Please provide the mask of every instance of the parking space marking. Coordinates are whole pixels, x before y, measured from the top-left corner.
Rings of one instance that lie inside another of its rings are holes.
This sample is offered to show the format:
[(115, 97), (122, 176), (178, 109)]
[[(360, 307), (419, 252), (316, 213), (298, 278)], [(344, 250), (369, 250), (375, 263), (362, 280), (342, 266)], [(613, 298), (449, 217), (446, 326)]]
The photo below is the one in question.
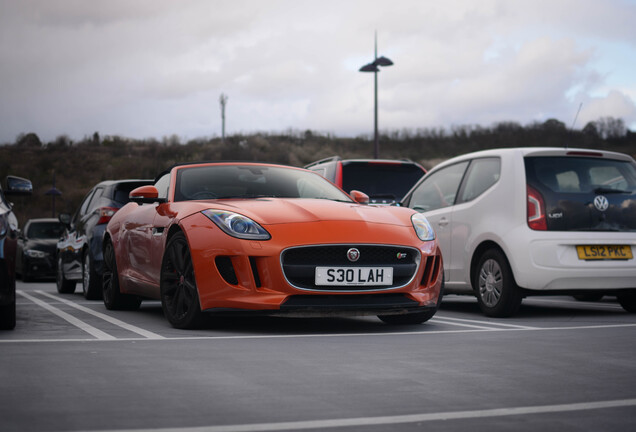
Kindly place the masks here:
[(17, 293), (43, 308), (82, 330), (90, 334), (99, 340), (115, 340), (115, 337), (96, 328), (57, 308), (35, 297), (18, 289)]
[(557, 413), (628, 407), (636, 406), (636, 399), (615, 400), (565, 404), (521, 407), (501, 408), (482, 410), (454, 411), (435, 413), (429, 413), (405, 415), (368, 417), (298, 421), (251, 424), (243, 424), (208, 426), (169, 428), (142, 429), (126, 430), (104, 430), (99, 432), (148, 432), (152, 431), (167, 432), (254, 432), (317, 429), (374, 426), (456, 420), (539, 414)]
[[(496, 326), (495, 328), (501, 327), (505, 327), (519, 329), (535, 330), (540, 328), (527, 326), (512, 324), (496, 322), (479, 320), (474, 320), (455, 318), (445, 316), (441, 316), (436, 314), (433, 319), (438, 320), (438, 319), (451, 321), (471, 323), (492, 326)], [(492, 327), (486, 327), (489, 328), (494, 328)]]
[[(429, 336), (445, 334), (451, 335), (454, 334), (477, 333), (492, 332), (510, 332), (561, 331), (584, 330), (596, 329), (636, 327), (636, 323), (632, 324), (625, 323), (621, 324), (589, 325), (585, 326), (552, 327), (523, 329), (490, 328), (478, 329), (431, 330), (413, 331), (387, 332), (359, 333), (336, 333), (300, 334), (248, 335), (194, 336), (168, 337), (153, 340), (168, 341), (225, 340), (258, 339), (290, 339), (313, 338), (346, 337), (370, 337), (417, 336)], [(85, 342), (120, 341), (124, 342), (135, 341), (148, 341), (152, 339), (136, 337), (128, 338), (110, 338), (106, 339), (70, 339), (66, 338), (48, 339), (0, 339), (0, 343), (34, 343)]]
[(541, 303), (548, 303), (564, 305), (574, 307), (579, 309), (581, 305), (592, 306), (596, 309), (605, 310), (623, 310), (623, 307), (618, 304), (606, 303), (601, 302), (603, 301), (581, 301), (573, 302), (568, 300), (539, 297), (532, 297), (523, 301), (526, 303), (532, 302)]
[(35, 292), (55, 300), (60, 301), (72, 307), (106, 321), (110, 323), (140, 335), (149, 339), (165, 339), (165, 337), (127, 323), (118, 319), (83, 306), (71, 301), (37, 289)]
[(432, 318), (429, 322), (444, 324), (454, 326), (465, 327), (484, 330), (497, 330), (497, 328), (493, 327), (480, 326), (478, 325), (455, 322), (451, 321), (444, 317), (439, 317), (441, 318)]

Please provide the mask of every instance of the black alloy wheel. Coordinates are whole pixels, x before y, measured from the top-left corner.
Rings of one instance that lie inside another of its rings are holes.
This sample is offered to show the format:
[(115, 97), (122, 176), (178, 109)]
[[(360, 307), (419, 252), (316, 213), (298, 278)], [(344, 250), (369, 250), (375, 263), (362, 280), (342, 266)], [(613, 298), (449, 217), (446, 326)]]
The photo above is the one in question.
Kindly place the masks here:
[(503, 252), (498, 249), (489, 249), (481, 256), (473, 278), (473, 284), (480, 308), (486, 316), (495, 317), (509, 317), (513, 315), (518, 311), (522, 301), (523, 296), (515, 281), (508, 261)]
[(107, 240), (104, 250), (104, 271), (102, 281), (102, 295), (105, 307), (109, 310), (133, 310), (138, 309), (141, 303), (141, 299), (136, 296), (121, 293), (120, 289), (114, 248), (112, 242)]
[(435, 308), (421, 312), (412, 313), (397, 315), (378, 315), (378, 318), (386, 324), (397, 325), (414, 325), (421, 324), (431, 319), (437, 312), (441, 304), (445, 287), (445, 277), (443, 274), (442, 284)]
[(179, 232), (168, 240), (162, 263), (160, 279), (160, 289), (161, 301), (164, 314), (173, 327), (181, 329), (190, 329), (199, 327), (203, 320), (203, 314), (201, 310), (192, 260), (187, 240), (183, 233)]

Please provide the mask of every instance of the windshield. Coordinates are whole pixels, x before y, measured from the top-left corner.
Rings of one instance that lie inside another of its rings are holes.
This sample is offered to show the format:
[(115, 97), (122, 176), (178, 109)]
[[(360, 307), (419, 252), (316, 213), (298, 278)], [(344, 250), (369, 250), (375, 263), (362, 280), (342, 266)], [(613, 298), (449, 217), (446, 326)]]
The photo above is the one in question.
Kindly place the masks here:
[(349, 197), (322, 177), (309, 171), (279, 166), (253, 165), (218, 165), (184, 167), (177, 170), (175, 201), (214, 199), (245, 198), (275, 197), (280, 198), (306, 198), (323, 199), (352, 202)]
[(39, 239), (58, 239), (62, 236), (64, 228), (62, 224), (58, 222), (38, 222), (29, 224), (28, 229), (26, 234), (28, 238)]
[(385, 198), (391, 201), (400, 201), (411, 188), (425, 173), (418, 165), (402, 163), (393, 163), (389, 164), (381, 163), (343, 163), (343, 175), (342, 186), (345, 191), (358, 190), (362, 191), (368, 195), (374, 202), (374, 198)]

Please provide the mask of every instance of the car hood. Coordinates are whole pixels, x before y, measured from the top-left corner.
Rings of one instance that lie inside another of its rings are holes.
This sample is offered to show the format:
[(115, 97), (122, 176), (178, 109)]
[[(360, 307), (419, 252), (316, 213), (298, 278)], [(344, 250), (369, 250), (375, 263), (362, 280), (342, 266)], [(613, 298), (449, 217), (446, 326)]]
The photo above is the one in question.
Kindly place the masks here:
[(410, 209), (397, 207), (365, 205), (349, 202), (341, 202), (317, 199), (296, 199), (264, 198), (262, 199), (238, 200), (227, 200), (211, 202), (200, 210), (210, 208), (233, 211), (249, 217), (263, 225), (269, 225), (289, 223), (302, 223), (324, 221), (360, 221), (368, 223), (388, 224), (403, 226), (411, 226), (410, 216), (415, 212)]
[(24, 245), (24, 249), (33, 249), (43, 251), (52, 252), (56, 251), (57, 239), (28, 239)]

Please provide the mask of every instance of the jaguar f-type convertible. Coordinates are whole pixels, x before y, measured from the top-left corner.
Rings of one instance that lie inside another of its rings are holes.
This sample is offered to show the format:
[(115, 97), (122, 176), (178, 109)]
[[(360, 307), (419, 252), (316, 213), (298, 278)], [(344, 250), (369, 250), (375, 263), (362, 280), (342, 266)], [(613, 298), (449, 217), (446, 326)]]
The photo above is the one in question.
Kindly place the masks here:
[(103, 300), (107, 309), (137, 309), (143, 299), (160, 299), (165, 317), (175, 328), (196, 328), (208, 314), (252, 313), (297, 316), (375, 315), (388, 324), (419, 324), (431, 318), (440, 304), (443, 290), (442, 256), (433, 231), (425, 217), (409, 208), (368, 205), (368, 196), (358, 191), (346, 193), (318, 174), (300, 168), (260, 163), (215, 162), (178, 165), (159, 175), (153, 185), (139, 187), (130, 193), (131, 201), (116, 213), (108, 224), (104, 242)]

